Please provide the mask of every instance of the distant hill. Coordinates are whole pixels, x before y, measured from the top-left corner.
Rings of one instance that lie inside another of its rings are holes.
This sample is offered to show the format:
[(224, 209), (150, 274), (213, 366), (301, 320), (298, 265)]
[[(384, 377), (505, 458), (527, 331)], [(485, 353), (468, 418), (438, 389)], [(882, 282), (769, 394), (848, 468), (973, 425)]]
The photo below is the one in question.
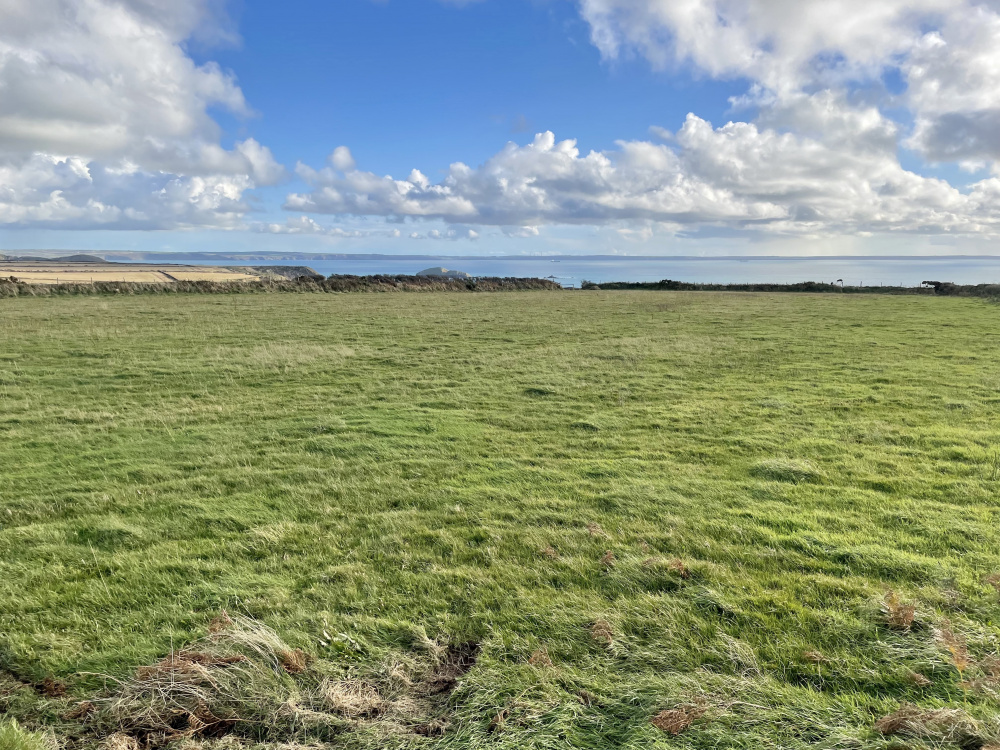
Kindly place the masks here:
[(96, 263), (107, 264), (112, 262), (96, 256), (84, 254), (78, 254), (69, 256), (52, 258), (35, 256), (9, 256), (0, 254), (0, 260), (15, 262), (36, 262), (59, 263)]
[(96, 256), (84, 254), (73, 255), (54, 259), (53, 260), (61, 262), (75, 262), (98, 263), (110, 263), (112, 262)]

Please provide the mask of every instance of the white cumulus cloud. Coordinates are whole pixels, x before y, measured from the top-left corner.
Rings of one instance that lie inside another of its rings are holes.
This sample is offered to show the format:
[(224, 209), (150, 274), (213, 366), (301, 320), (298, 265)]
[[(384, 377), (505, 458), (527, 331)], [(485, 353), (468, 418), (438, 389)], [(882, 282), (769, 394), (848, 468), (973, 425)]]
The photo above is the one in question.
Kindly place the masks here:
[(194, 226), (234, 226), (246, 209), (242, 195), (254, 185), (278, 183), (285, 173), (267, 148), (250, 138), (229, 149), (220, 146), (220, 129), (207, 110), (216, 106), (245, 117), (251, 112), (235, 79), (213, 63), (197, 65), (182, 47), (191, 36), (224, 36), (212, 0), (0, 0), (0, 220), (3, 224), (159, 228)]
[(966, 195), (942, 180), (923, 177), (900, 167), (895, 151), (897, 127), (874, 108), (854, 108), (827, 91), (796, 102), (790, 113), (777, 108), (768, 115), (774, 122), (795, 123), (816, 136), (741, 121), (715, 127), (692, 113), (669, 144), (640, 141), (620, 142), (615, 151), (581, 153), (574, 140), (558, 141), (552, 133), (541, 133), (527, 146), (510, 144), (477, 169), (454, 163), (441, 183), (432, 183), (416, 170), (405, 180), (363, 172), (299, 171), (314, 184), (310, 192), (289, 195), (287, 209), (313, 213), (431, 219), (471, 226), (496, 226), (510, 236), (532, 236), (540, 225), (656, 222), (681, 227), (711, 225), (792, 233), (894, 232), (898, 231), (988, 233), (1000, 230), (1000, 207), (992, 205), (993, 179), (979, 183)]
[(932, 161), (992, 161), (1000, 158), (1000, 16), (995, 0), (825, 0), (821, 2), (793, 2), (781, 0), (580, 0), (581, 13), (591, 28), (591, 39), (608, 60), (637, 53), (659, 68), (685, 64), (716, 78), (747, 78), (754, 84), (753, 95), (770, 101), (794, 98), (806, 91), (841, 88), (880, 80), (888, 72), (897, 70), (906, 88), (891, 104), (909, 109), (916, 124), (906, 143)]
[(1000, 175), (1000, 15), (995, 0), (827, 0), (818, 3), (781, 0), (577, 0), (593, 42), (607, 60), (639, 55), (659, 70), (687, 66), (704, 76), (747, 81), (747, 92), (733, 102), (754, 112), (753, 120), (714, 126), (694, 113), (669, 129), (655, 125), (649, 130), (655, 140), (619, 142), (615, 149), (582, 153), (576, 143), (544, 132), (526, 145), (509, 144), (479, 167), (453, 163), (442, 180), (432, 181), (417, 169), (403, 178), (358, 171), (353, 163), (316, 170), (300, 165), (298, 172), (311, 189), (287, 196), (286, 209), (311, 213), (437, 220), (464, 226), (496, 226), (509, 237), (532, 236), (541, 225), (617, 225), (625, 237), (644, 237), (651, 223), (682, 230), (717, 227), (757, 232), (824, 235), (906, 232), (1000, 235), (1000, 208), (996, 207), (997, 177), (961, 187), (903, 168), (898, 155), (901, 147), (916, 151), (927, 162), (952, 161), (973, 169), (989, 165)]

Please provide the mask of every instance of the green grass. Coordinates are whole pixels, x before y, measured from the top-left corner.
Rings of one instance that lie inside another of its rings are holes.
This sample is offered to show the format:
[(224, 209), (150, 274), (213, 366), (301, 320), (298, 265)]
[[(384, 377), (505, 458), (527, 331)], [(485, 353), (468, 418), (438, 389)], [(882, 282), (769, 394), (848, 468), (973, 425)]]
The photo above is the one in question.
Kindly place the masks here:
[[(399, 664), (417, 675), (437, 644), (478, 642), (480, 658), (447, 699), (414, 710), (448, 721), (442, 735), (425, 737), (382, 717), (334, 717), (237, 728), (245, 742), (322, 741), (349, 748), (952, 748), (997, 742), (1000, 682), (989, 670), (1000, 636), (1000, 597), (986, 577), (1000, 572), (1000, 307), (976, 299), (624, 292), (299, 296), (0, 299), (0, 669), (0, 713), (86, 744), (101, 738), (63, 717), (65, 703), (101, 695), (109, 684), (201, 637), (221, 609), (259, 621), (320, 660), (288, 690), (311, 690), (319, 678), (360, 680), (386, 692)], [(972, 739), (932, 727), (884, 737), (874, 723), (904, 703), (959, 710), (977, 721)], [(656, 728), (650, 718), (680, 705), (705, 713), (677, 737)], [(917, 610), (910, 630), (891, 629), (881, 609), (888, 590)], [(69, 699), (43, 698), (25, 686), (51, 675), (68, 683)], [(961, 674), (939, 632), (949, 626), (971, 655)]]
[(23, 730), (15, 720), (6, 721), (0, 720), (0, 750), (53, 750), (53, 745), (43, 735)]

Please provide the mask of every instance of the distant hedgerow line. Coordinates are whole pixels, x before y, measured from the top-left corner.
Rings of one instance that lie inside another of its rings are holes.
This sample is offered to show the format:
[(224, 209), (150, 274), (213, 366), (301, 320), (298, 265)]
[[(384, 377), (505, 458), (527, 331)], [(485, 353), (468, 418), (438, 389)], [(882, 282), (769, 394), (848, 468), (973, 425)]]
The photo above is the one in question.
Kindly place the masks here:
[(0, 298), (9, 297), (175, 294), (247, 294), (285, 292), (302, 293), (339, 293), (358, 292), (381, 293), (404, 292), (488, 292), (542, 290), (562, 290), (561, 286), (546, 279), (489, 277), (469, 279), (452, 279), (399, 275), (375, 275), (369, 276), (335, 275), (325, 278), (318, 276), (301, 276), (296, 279), (264, 279), (257, 281), (216, 282), (210, 281), (180, 281), (169, 283), (111, 282), (95, 282), (91, 284), (55, 284), (51, 285), (31, 284), (9, 279), (0, 279)]
[(810, 281), (787, 284), (771, 283), (724, 284), (720, 283), (692, 283), (666, 279), (654, 282), (609, 282), (595, 283), (588, 281), (582, 281), (581, 290), (638, 290), (661, 291), (709, 291), (819, 293), (861, 294), (920, 295), (983, 297), (1000, 299), (1000, 284), (959, 285), (949, 282), (924, 281), (921, 286), (842, 286), (838, 284)]

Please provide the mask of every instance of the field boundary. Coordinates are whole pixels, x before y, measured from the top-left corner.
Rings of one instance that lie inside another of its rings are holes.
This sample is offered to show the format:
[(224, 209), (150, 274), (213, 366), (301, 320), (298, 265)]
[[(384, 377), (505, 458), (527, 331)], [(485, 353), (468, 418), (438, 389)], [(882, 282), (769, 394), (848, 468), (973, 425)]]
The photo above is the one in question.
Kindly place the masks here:
[(655, 282), (617, 282), (595, 283), (587, 281), (582, 282), (581, 289), (586, 290), (705, 291), (741, 292), (829, 293), (842, 294), (928, 295), (979, 297), (1000, 299), (1000, 284), (959, 285), (950, 282), (924, 281), (921, 286), (910, 287), (900, 286), (844, 286), (837, 284), (811, 281), (788, 284), (771, 284), (765, 283), (735, 284), (693, 283), (666, 279)]
[(289, 292), (294, 293), (338, 293), (447, 292), (502, 292), (507, 291), (562, 290), (561, 286), (545, 279), (515, 278), (440, 279), (431, 277), (378, 275), (374, 276), (332, 276), (328, 278), (317, 275), (300, 277), (296, 279), (265, 279), (254, 281), (220, 282), (206, 281), (177, 281), (168, 283), (114, 282), (95, 282), (91, 284), (36, 284), (0, 279), (0, 298), (21, 297), (169, 294), (243, 294)]

